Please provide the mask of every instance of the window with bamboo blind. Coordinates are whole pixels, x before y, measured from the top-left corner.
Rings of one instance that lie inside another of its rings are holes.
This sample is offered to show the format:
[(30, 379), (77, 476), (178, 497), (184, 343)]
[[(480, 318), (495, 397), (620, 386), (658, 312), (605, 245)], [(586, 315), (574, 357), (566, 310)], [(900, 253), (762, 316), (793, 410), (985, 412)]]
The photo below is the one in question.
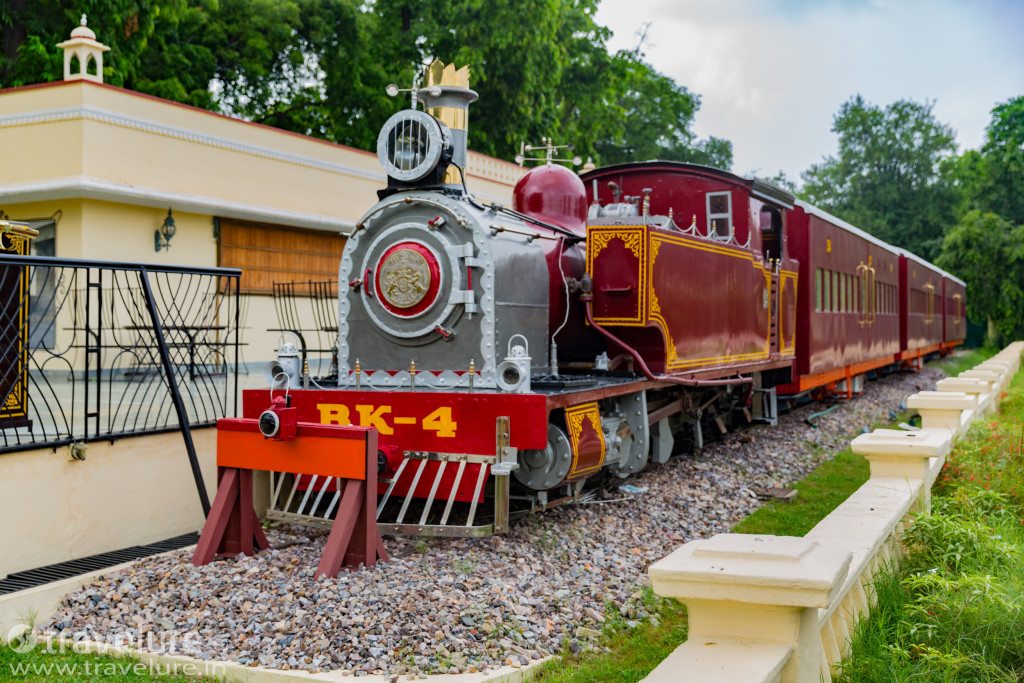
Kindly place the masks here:
[(242, 269), (241, 292), (255, 294), (271, 294), (273, 282), (310, 281), (331, 281), (336, 280), (345, 238), (332, 231), (308, 230), (224, 218), (220, 219), (219, 262), (221, 266)]

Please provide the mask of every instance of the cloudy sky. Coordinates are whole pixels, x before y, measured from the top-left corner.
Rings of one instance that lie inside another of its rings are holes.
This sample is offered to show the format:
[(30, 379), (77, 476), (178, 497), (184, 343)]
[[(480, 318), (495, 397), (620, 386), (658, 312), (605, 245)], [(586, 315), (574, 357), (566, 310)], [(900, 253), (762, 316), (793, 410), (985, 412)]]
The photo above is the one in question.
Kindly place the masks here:
[(806, 167), (836, 150), (835, 135), (830, 131), (833, 115), (847, 98), (858, 92), (874, 103), (884, 104), (900, 98), (936, 100), (936, 117), (954, 126), (961, 147), (979, 146), (994, 103), (1024, 94), (1024, 0), (603, 0), (597, 19), (614, 31), (611, 49), (634, 47), (640, 26), (651, 21), (645, 55), (654, 66), (701, 96), (703, 102), (694, 124), (699, 136), (718, 135), (734, 142), (734, 172), (772, 175), (780, 169), (795, 180)]

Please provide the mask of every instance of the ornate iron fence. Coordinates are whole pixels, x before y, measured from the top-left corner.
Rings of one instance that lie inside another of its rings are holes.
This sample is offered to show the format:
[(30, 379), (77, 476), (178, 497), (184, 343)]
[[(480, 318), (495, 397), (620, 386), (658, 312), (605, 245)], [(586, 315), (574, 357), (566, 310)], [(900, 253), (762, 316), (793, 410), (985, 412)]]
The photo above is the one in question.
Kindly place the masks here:
[(337, 372), (338, 316), (338, 293), (336, 280), (273, 282), (273, 301), (279, 327), (267, 330), (291, 335), (298, 343), (303, 363), (309, 362), (315, 375), (332, 375)]
[(239, 274), (237, 269), (177, 267), (25, 256), (0, 256), (0, 345), (6, 348), (0, 380), (0, 407), (24, 402), (19, 419), (0, 419), (0, 453), (182, 430), (193, 467), (197, 468), (189, 428), (213, 425), (218, 417), (238, 413)]

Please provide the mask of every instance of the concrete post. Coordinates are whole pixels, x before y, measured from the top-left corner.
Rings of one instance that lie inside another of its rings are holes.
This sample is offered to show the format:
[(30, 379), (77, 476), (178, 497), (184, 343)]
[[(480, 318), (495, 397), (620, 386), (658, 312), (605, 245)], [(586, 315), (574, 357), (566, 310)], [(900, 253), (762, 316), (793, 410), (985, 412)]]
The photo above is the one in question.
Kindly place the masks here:
[(976, 415), (986, 414), (991, 408), (991, 385), (986, 381), (974, 378), (964, 377), (953, 377), (940, 380), (936, 383), (936, 389), (941, 392), (953, 392), (969, 394), (974, 396), (977, 402)]
[(950, 429), (932, 429), (913, 431), (879, 429), (871, 433), (858, 436), (851, 443), (853, 452), (864, 456), (869, 460), (871, 478), (894, 477), (905, 479), (918, 479), (922, 480), (921, 495), (917, 509), (924, 512), (930, 511), (930, 487), (932, 467), (931, 458), (945, 458), (951, 448), (954, 431)]
[[(730, 662), (727, 670), (720, 670), (717, 681), (751, 681), (753, 667), (745, 666), (744, 658), (762, 657), (758, 650), (773, 645), (785, 655), (777, 658), (779, 680), (794, 683), (820, 681), (823, 656), (818, 609), (827, 607), (845, 580), (852, 554), (822, 547), (817, 542), (802, 538), (735, 534), (720, 534), (710, 539), (689, 542), (650, 567), (649, 573), (655, 593), (680, 600), (688, 607), (689, 633), (684, 652), (671, 663), (679, 670), (655, 670), (648, 681), (686, 680), (697, 672), (681, 668), (697, 661), (705, 672), (717, 669), (707, 664), (727, 651)], [(775, 676), (758, 672), (756, 680)], [(746, 670), (743, 678), (729, 674)]]
[(1011, 369), (1011, 365), (1005, 361), (991, 359), (971, 369), (997, 373), (999, 377), (999, 385), (1001, 390), (1006, 390), (1015, 373)]
[(922, 391), (907, 398), (907, 407), (918, 412), (922, 416), (922, 429), (948, 429), (957, 434), (964, 430), (974, 416), (977, 408), (977, 399), (974, 395), (961, 392), (931, 391)]

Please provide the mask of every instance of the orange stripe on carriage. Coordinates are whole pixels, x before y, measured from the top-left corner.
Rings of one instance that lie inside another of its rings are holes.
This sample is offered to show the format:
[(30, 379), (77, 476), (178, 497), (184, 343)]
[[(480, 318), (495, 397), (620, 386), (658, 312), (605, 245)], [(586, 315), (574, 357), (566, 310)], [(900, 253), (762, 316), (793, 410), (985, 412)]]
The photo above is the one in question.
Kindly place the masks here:
[(315, 475), (355, 480), (367, 480), (366, 428), (299, 423), (297, 439), (285, 441), (265, 438), (258, 430), (255, 420), (220, 420), (218, 424), (217, 445), (217, 465), (224, 467)]

